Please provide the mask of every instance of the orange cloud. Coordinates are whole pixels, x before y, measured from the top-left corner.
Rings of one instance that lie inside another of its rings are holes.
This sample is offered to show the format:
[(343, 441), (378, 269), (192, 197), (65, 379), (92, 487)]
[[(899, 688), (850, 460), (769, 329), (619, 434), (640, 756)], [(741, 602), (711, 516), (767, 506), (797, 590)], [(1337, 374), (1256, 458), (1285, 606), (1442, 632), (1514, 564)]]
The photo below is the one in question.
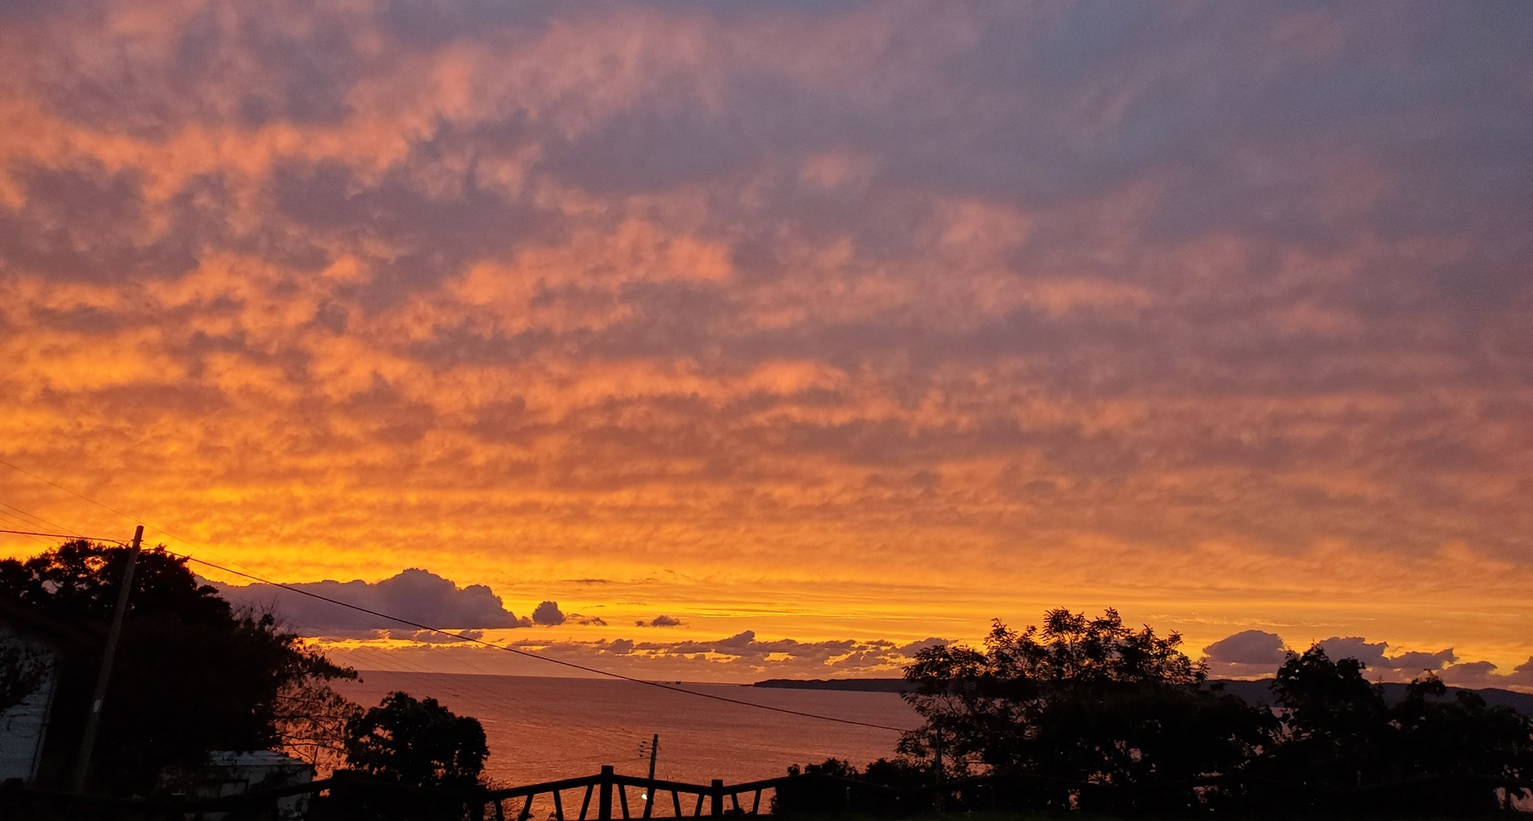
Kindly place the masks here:
[[(15, 9), (0, 28), (0, 147), (0, 424), (7, 460), (160, 524), (218, 558), (285, 580), (383, 579), (414, 565), (488, 586), (524, 611), (554, 595), (573, 612), (632, 605), (615, 626), (664, 612), (717, 639), (753, 630), (810, 641), (897, 641), (977, 634), (992, 615), (1022, 621), (1048, 605), (1123, 606), (1213, 642), (1241, 628), (1384, 636), (1425, 653), (1447, 646), (1510, 671), (1530, 654), (1520, 579), (1528, 567), (1529, 430), (1526, 192), (1525, 48), (1508, 30), (1448, 9), (1412, 11), (1397, 28), (1444, 35), (1374, 44), (1371, 10), (1226, 9), (1192, 20), (1153, 10), (1103, 21), (1084, 8), (925, 11), (915, 8), (553, 10), (354, 3), (341, 8), (141, 2), (97, 10)], [(23, 475), (0, 470), (0, 501), (85, 533), (117, 534), (121, 519)], [(1471, 79), (1479, 95), (1432, 96)], [(6, 552), (38, 550), (35, 540), (4, 539)], [(564, 580), (609, 579), (600, 594)], [(1406, 135), (1434, 134), (1430, 157)], [(592, 624), (578, 640), (615, 641)]]

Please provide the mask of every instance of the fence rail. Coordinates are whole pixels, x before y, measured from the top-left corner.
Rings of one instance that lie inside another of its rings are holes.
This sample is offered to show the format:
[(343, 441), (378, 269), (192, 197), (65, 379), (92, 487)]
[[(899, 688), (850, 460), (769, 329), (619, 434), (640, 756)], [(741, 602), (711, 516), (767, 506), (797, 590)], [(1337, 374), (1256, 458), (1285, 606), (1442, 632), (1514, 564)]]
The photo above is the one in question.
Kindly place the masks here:
[[(0, 815), (5, 821), (62, 817), (85, 819), (141, 819), (145, 821), (200, 819), (238, 811), (241, 818), (252, 816), (278, 818), (277, 801), (284, 799), (368, 795), (390, 799), (417, 798), (439, 804), (456, 804), (474, 818), (529, 821), (536, 798), (551, 798), (553, 810), (547, 817), (556, 821), (632, 821), (655, 818), (697, 818), (729, 815), (760, 815), (763, 795), (793, 777), (788, 776), (728, 785), (717, 779), (706, 785), (617, 774), (612, 766), (603, 766), (598, 774), (499, 789), (471, 789), (419, 788), (345, 774), (332, 778), (214, 798), (196, 799), (179, 797), (136, 799), (83, 795), (22, 785), (14, 782), (0, 786)], [(580, 791), (578, 814), (570, 814), (565, 792)], [(643, 799), (631, 803), (628, 789), (643, 790)], [(519, 799), (521, 807), (507, 809)], [(662, 794), (670, 800), (661, 805)]]
[[(73, 794), (8, 782), (0, 786), (0, 817), (8, 821), (170, 821), (212, 821), (233, 812), (241, 819), (289, 819), (279, 809), (281, 800), (304, 796), (309, 805), (322, 795), (334, 803), (308, 815), (315, 821), (351, 818), (343, 798), (359, 797), (393, 803), (419, 802), (436, 810), (455, 808), (450, 815), (492, 821), (532, 821), (535, 799), (547, 796), (553, 805), (548, 821), (633, 821), (656, 818), (695, 818), (762, 814), (762, 797), (768, 790), (780, 795), (783, 787), (812, 795), (819, 810), (840, 811), (871, 799), (904, 803), (906, 809), (931, 808), (1001, 809), (1008, 801), (998, 800), (998, 791), (1027, 784), (1074, 792), (1135, 787), (1088, 783), (1028, 774), (988, 775), (898, 787), (826, 775), (793, 775), (728, 785), (717, 779), (706, 785), (616, 774), (612, 766), (603, 766), (598, 774), (506, 788), (445, 789), (412, 787), (343, 773), (328, 779), (208, 799), (183, 798), (133, 799)], [(1533, 781), (1456, 774), (1427, 776), (1395, 782), (1364, 785), (1346, 791), (1244, 777), (1237, 782), (1245, 787), (1294, 788), (1365, 798), (1372, 794), (1433, 787), (1449, 781), (1505, 791), (1533, 789)], [(1182, 783), (1157, 785), (1157, 789), (1211, 787), (1227, 780), (1224, 776), (1209, 776)], [(579, 793), (579, 813), (570, 814), (567, 792)], [(629, 789), (642, 790), (641, 809), (629, 802)], [(671, 814), (656, 814), (657, 807)]]

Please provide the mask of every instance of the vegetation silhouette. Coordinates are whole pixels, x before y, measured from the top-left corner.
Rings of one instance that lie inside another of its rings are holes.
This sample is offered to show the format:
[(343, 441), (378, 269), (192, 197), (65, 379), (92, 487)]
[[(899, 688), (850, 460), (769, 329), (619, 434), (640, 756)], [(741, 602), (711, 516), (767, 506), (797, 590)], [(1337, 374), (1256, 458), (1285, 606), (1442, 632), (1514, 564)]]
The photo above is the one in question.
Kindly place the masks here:
[(1320, 646), (1288, 655), (1271, 686), (1274, 705), (1252, 705), (1206, 682), (1205, 667), (1180, 651), (1181, 636), (1131, 628), (1110, 608), (1097, 618), (1059, 608), (1019, 633), (996, 621), (982, 648), (943, 644), (922, 650), (905, 670), (908, 700), (927, 723), (900, 739), (897, 762), (877, 761), (864, 771), (837, 759), (788, 770), (807, 779), (780, 789), (778, 806), (784, 814), (846, 811), (872, 815), (905, 814), (917, 807), (1057, 813), (1069, 811), (1124, 817), (1207, 815), (1387, 815), (1392, 817), (1478, 815), (1508, 810), (1513, 798), (1527, 798), (1533, 785), (1533, 721), (1510, 708), (1490, 706), (1471, 692), (1446, 701), (1444, 684), (1429, 674), (1412, 682), (1403, 701), (1391, 708), (1358, 659), (1330, 660)]
[[(1382, 688), (1365, 680), (1365, 665), (1356, 659), (1331, 660), (1322, 647), (1314, 646), (1299, 654), (1290, 653), (1271, 686), (1284, 715), (1266, 753), (1253, 761), (1257, 779), (1252, 792), (1265, 803), (1280, 805), (1296, 811), (1335, 810), (1394, 814), (1465, 815), (1497, 811), (1507, 803), (1495, 789), (1500, 783), (1533, 781), (1533, 721), (1508, 707), (1490, 707), (1478, 694), (1462, 691), (1447, 702), (1445, 685), (1430, 672), (1410, 683), (1405, 698), (1393, 707), (1386, 703)], [(1526, 798), (1529, 790), (1524, 787), (1512, 791)], [(1260, 785), (1275, 787), (1262, 794)]]
[[(781, 815), (845, 812), (885, 816), (941, 811), (1077, 812), (1124, 817), (1307, 815), (1457, 816), (1494, 814), (1533, 794), (1533, 720), (1469, 691), (1454, 695), (1431, 673), (1410, 682), (1403, 699), (1391, 705), (1358, 659), (1332, 660), (1319, 645), (1287, 656), (1271, 685), (1272, 706), (1250, 704), (1207, 682), (1205, 667), (1181, 651), (1181, 636), (1126, 626), (1115, 609), (1094, 617), (1060, 608), (1018, 633), (997, 620), (980, 648), (945, 644), (921, 650), (905, 671), (906, 699), (926, 723), (900, 738), (894, 759), (879, 759), (861, 770), (843, 759), (790, 768), (771, 805)], [(185, 561), (157, 549), (142, 552), (101, 724), (91, 789), (101, 795), (151, 796), (165, 770), (198, 767), (215, 751), (287, 749), (327, 768), (339, 768), (328, 797), (312, 806), (314, 818), (447, 819), (484, 805), (482, 771), (488, 752), (483, 727), (433, 701), (395, 691), (366, 711), (331, 690), (328, 682), (356, 674), (329, 661), (278, 626), (272, 614), (239, 612), (185, 568)], [(72, 763), (128, 550), (75, 540), (29, 560), (0, 560), (0, 616), (32, 614), (31, 626), (54, 625), (61, 636), (47, 659), (32, 649), (0, 650), (0, 704), (15, 704), (38, 686), (52, 664), (58, 681), (39, 782), (60, 785)]]
[[(280, 630), (271, 614), (239, 613), (211, 587), (198, 583), (183, 561), (158, 549), (142, 551), (137, 560), (132, 592), (104, 705), (91, 770), (91, 789), (120, 796), (150, 794), (165, 768), (198, 766), (211, 750), (266, 750), (282, 745), (282, 699), (288, 694), (354, 674), (302, 645), (297, 635)], [(28, 560), (0, 559), (0, 596), (97, 638), (66, 649), (57, 659), (59, 675), (39, 777), (41, 784), (60, 784), (73, 764), (102, 650), (101, 639), (116, 603), (128, 549), (75, 540)]]
[(352, 771), (342, 775), (342, 786), (334, 790), (320, 811), (327, 817), (381, 819), (454, 819), (476, 802), (483, 807), (481, 774), (488, 751), (485, 733), (479, 721), (471, 717), (457, 716), (432, 698), (418, 699), (398, 691), (387, 694), (378, 705), (353, 717), (346, 727), (345, 752)]
[[(140, 552), (95, 747), (89, 791), (104, 796), (151, 796), (161, 789), (164, 774), (198, 770), (214, 751), (281, 750), (317, 766), (322, 775), (348, 765), (369, 782), (406, 788), (476, 790), (488, 749), (478, 720), (454, 715), (433, 699), (417, 700), (403, 692), (390, 693), (377, 707), (364, 711), (329, 686), (334, 679), (355, 677), (354, 671), (336, 665), (278, 626), (273, 614), (238, 611), (187, 569), (185, 560), (153, 548)], [(0, 707), (15, 706), (38, 688), (51, 663), (58, 671), (38, 786), (63, 786), (79, 746), (92, 685), (101, 661), (106, 629), (115, 608), (129, 549), (73, 540), (28, 560), (0, 559), (0, 600), (6, 620), (50, 628), (68, 639), (51, 643), (52, 655), (17, 641), (0, 644)], [(335, 801), (327, 811), (349, 818), (360, 808), (371, 817), (433, 817), (445, 804), (394, 795), (381, 804), (374, 789), (362, 808)]]
[(419, 701), (406, 693), (395, 691), (385, 696), (379, 705), (356, 717), (347, 727), (346, 750), (348, 761), (354, 769), (410, 786), (467, 788), (477, 785), (488, 753), (485, 733), (479, 721), (471, 717), (459, 717), (430, 697)]

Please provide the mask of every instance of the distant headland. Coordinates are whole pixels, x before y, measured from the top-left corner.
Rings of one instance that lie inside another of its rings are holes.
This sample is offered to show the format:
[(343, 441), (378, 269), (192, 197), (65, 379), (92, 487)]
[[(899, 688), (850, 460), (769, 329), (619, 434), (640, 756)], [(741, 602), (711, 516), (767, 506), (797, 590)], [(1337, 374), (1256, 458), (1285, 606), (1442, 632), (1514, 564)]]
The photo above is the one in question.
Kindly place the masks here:
[(755, 682), (752, 687), (783, 689), (802, 689), (900, 693), (912, 690), (913, 686), (901, 678), (848, 678), (844, 679), (771, 679)]

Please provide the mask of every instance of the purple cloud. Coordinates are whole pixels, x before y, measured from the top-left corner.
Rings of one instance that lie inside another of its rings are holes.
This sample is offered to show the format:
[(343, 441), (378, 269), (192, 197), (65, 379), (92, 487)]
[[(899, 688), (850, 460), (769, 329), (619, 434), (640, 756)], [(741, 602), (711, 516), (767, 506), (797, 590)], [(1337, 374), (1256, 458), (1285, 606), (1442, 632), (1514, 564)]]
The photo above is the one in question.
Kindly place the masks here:
[(511, 628), (531, 626), (531, 620), (513, 615), (486, 585), (459, 587), (450, 580), (421, 569), (412, 568), (376, 583), (357, 580), (348, 582), (326, 581), (286, 585), (292, 590), (265, 584), (239, 586), (215, 584), (224, 598), (236, 604), (272, 609), (283, 622), (306, 634), (317, 635), (335, 632), (379, 629), (400, 630), (397, 622), (313, 597), (318, 596), (420, 624), (456, 630), (466, 628)]

